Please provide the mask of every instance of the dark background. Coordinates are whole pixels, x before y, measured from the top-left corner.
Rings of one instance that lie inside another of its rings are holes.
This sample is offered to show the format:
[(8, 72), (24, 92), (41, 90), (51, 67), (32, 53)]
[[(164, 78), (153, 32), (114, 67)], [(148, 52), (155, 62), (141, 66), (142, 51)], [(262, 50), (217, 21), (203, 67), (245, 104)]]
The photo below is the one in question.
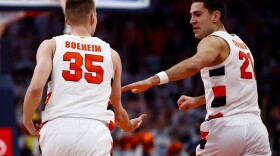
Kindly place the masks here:
[[(107, 42), (120, 54), (123, 66), (123, 85), (146, 78), (170, 67), (196, 53), (196, 47), (199, 40), (195, 39), (189, 22), (190, 18), (189, 11), (191, 2), (182, 0), (155, 0), (152, 9), (143, 11), (98, 10), (98, 23), (95, 35)], [(205, 108), (202, 107), (184, 112), (178, 110), (176, 103), (181, 94), (196, 96), (204, 94), (202, 82), (199, 73), (192, 78), (170, 83), (162, 86), (156, 86), (144, 93), (134, 95), (128, 92), (123, 94), (123, 104), (129, 113), (130, 117), (136, 117), (142, 113), (147, 113), (149, 117), (135, 133), (124, 133), (116, 129), (112, 132), (115, 142), (115, 155), (135, 155), (143, 153), (139, 155), (193, 155), (200, 138), (199, 127), (205, 116)], [(262, 111), (262, 118), (269, 132), (271, 147), (274, 156), (280, 156), (280, 63), (280, 49), (279, 45), (280, 25), (279, 0), (251, 0), (247, 1), (241, 0), (227, 0), (228, 12), (225, 22), (225, 26), (228, 32), (237, 34), (249, 47), (255, 59), (255, 68), (257, 75), (259, 99), (259, 105)], [(25, 93), (31, 79), (35, 63), (36, 50), (41, 42), (54, 36), (63, 34), (64, 24), (64, 18), (60, 9), (44, 15), (26, 18), (9, 26), (4, 33), (1, 39), (1, 77), (12, 77), (12, 87), (8, 92), (12, 90), (14, 94), (8, 93), (2, 89), (0, 108), (1, 120), (2, 125), (13, 127), (16, 133), (14, 137), (16, 141), (14, 154), (25, 155), (38, 155), (37, 139), (27, 134), (22, 124), (22, 106)], [(39, 121), (41, 108), (39, 108), (34, 120)], [(2, 80), (0, 88), (4, 88), (8, 80)], [(18, 145), (19, 151), (15, 151)]]

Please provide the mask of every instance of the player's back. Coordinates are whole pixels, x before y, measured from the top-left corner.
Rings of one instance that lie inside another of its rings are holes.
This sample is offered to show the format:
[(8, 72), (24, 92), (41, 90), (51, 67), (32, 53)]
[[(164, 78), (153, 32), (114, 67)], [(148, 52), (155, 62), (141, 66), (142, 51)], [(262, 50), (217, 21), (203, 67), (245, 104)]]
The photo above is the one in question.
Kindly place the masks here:
[(256, 77), (254, 69), (254, 62), (252, 54), (247, 46), (239, 37), (235, 35), (231, 35), (225, 32), (219, 31), (212, 34), (212, 35), (221, 37), (226, 41), (230, 48), (230, 53), (227, 59), (222, 63), (216, 66), (203, 68), (201, 71), (201, 76), (204, 83), (205, 91), (207, 114), (206, 118), (213, 118), (225, 116), (229, 116), (242, 113), (251, 113), (259, 115), (260, 113), (258, 102), (258, 97), (257, 88)]
[(111, 93), (111, 83), (114, 73), (112, 58), (109, 44), (95, 37), (83, 37), (71, 35), (62, 35), (54, 38), (56, 42), (56, 50), (53, 59), (53, 68), (51, 76), (51, 80), (48, 84), (48, 99), (47, 97), (45, 108), (42, 113), (42, 122), (61, 117), (73, 117), (94, 119), (103, 121), (107, 123), (110, 121), (114, 121), (114, 115), (111, 110), (107, 110), (109, 98)]

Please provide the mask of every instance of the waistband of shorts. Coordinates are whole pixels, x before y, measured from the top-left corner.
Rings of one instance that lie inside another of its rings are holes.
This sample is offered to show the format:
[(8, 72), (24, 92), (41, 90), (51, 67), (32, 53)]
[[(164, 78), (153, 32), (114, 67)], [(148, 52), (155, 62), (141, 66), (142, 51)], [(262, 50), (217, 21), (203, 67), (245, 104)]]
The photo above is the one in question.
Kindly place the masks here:
[(64, 117), (58, 117), (51, 120), (44, 121), (42, 124), (47, 124), (45, 123), (53, 121), (66, 120), (66, 121), (69, 120), (91, 120), (100, 122), (106, 125), (106, 123), (100, 120), (95, 119), (91, 118), (87, 118), (73, 117), (66, 117), (62, 116)]
[(206, 119), (206, 121), (209, 121), (214, 119), (223, 118), (244, 118), (257, 119), (261, 119), (260, 115), (256, 114), (258, 113), (253, 113), (254, 112), (250, 113), (241, 113), (235, 114), (228, 116), (224, 116), (219, 114), (211, 116), (211, 117)]
[(104, 121), (96, 119), (91, 118), (87, 118), (73, 117), (66, 117), (62, 116), (64, 117), (58, 117), (54, 119), (45, 121), (41, 123), (41, 126), (45, 125), (47, 122), (50, 122), (54, 120), (63, 120), (67, 119), (66, 120), (70, 119), (74, 120), (72, 119), (77, 120), (90, 120), (97, 121), (102, 123), (107, 127), (108, 127), (111, 132), (114, 128), (114, 124), (113, 127), (111, 122), (107, 123)]

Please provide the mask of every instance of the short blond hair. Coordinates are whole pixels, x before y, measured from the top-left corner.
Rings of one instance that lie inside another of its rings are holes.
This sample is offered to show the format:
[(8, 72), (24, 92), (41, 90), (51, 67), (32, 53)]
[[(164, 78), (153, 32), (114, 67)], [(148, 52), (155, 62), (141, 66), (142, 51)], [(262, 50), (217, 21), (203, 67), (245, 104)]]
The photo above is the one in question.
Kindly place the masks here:
[(92, 11), (96, 12), (96, 8), (95, 5), (94, 0), (68, 0), (66, 1), (65, 12), (65, 16), (70, 20), (68, 21), (72, 24), (80, 24), (86, 21), (87, 17), (89, 16)]

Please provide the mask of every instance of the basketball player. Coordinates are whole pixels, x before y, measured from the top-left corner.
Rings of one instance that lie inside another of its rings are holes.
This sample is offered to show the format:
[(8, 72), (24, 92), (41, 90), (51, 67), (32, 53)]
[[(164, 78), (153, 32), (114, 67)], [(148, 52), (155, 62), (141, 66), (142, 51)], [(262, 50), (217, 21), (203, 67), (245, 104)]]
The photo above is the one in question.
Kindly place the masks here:
[[(37, 62), (31, 82), (26, 93), (23, 109), (23, 121), (25, 126), (32, 135), (39, 135), (39, 143), (42, 151), (42, 155), (61, 156), (65, 155), (69, 156), (86, 155), (106, 156), (112, 154), (112, 137), (110, 131), (114, 126), (114, 120), (118, 127), (125, 131), (133, 131), (139, 127), (146, 115), (143, 114), (137, 118), (129, 120), (128, 114), (122, 106), (121, 99), (121, 75), (122, 69), (120, 57), (117, 52), (110, 48), (109, 44), (96, 37), (91, 37), (95, 32), (97, 21), (95, 5), (92, 0), (67, 0), (65, 14), (66, 12), (66, 23), (71, 25), (71, 35), (63, 35), (55, 37), (52, 39), (43, 41), (39, 47), (37, 53)], [(34, 125), (32, 121), (32, 117), (38, 106), (41, 100), (44, 86), (50, 75), (50, 80), (48, 83), (48, 94), (42, 114), (42, 125)], [(111, 101), (115, 112), (110, 109)]]
[(228, 33), (224, 27), (223, 22), (226, 11), (226, 6), (222, 0), (193, 0), (190, 11), (191, 18), (190, 23), (192, 25), (195, 38), (202, 39), (197, 46), (197, 53), (193, 56), (177, 64), (170, 68), (142, 81), (136, 82), (123, 87), (122, 91), (130, 90), (135, 93), (144, 91), (155, 85), (159, 85), (191, 77), (200, 71), (206, 94), (198, 97), (191, 97), (182, 95), (177, 102), (180, 110), (185, 110), (206, 104), (207, 113), (205, 122), (201, 123), (201, 138), (200, 143), (197, 147), (196, 154), (200, 156), (229, 156), (250, 155), (267, 156), (271, 155), (267, 129), (262, 122), (260, 115), (260, 110), (258, 104), (258, 98), (256, 76), (254, 69), (254, 62), (252, 54), (247, 46), (237, 35)]

